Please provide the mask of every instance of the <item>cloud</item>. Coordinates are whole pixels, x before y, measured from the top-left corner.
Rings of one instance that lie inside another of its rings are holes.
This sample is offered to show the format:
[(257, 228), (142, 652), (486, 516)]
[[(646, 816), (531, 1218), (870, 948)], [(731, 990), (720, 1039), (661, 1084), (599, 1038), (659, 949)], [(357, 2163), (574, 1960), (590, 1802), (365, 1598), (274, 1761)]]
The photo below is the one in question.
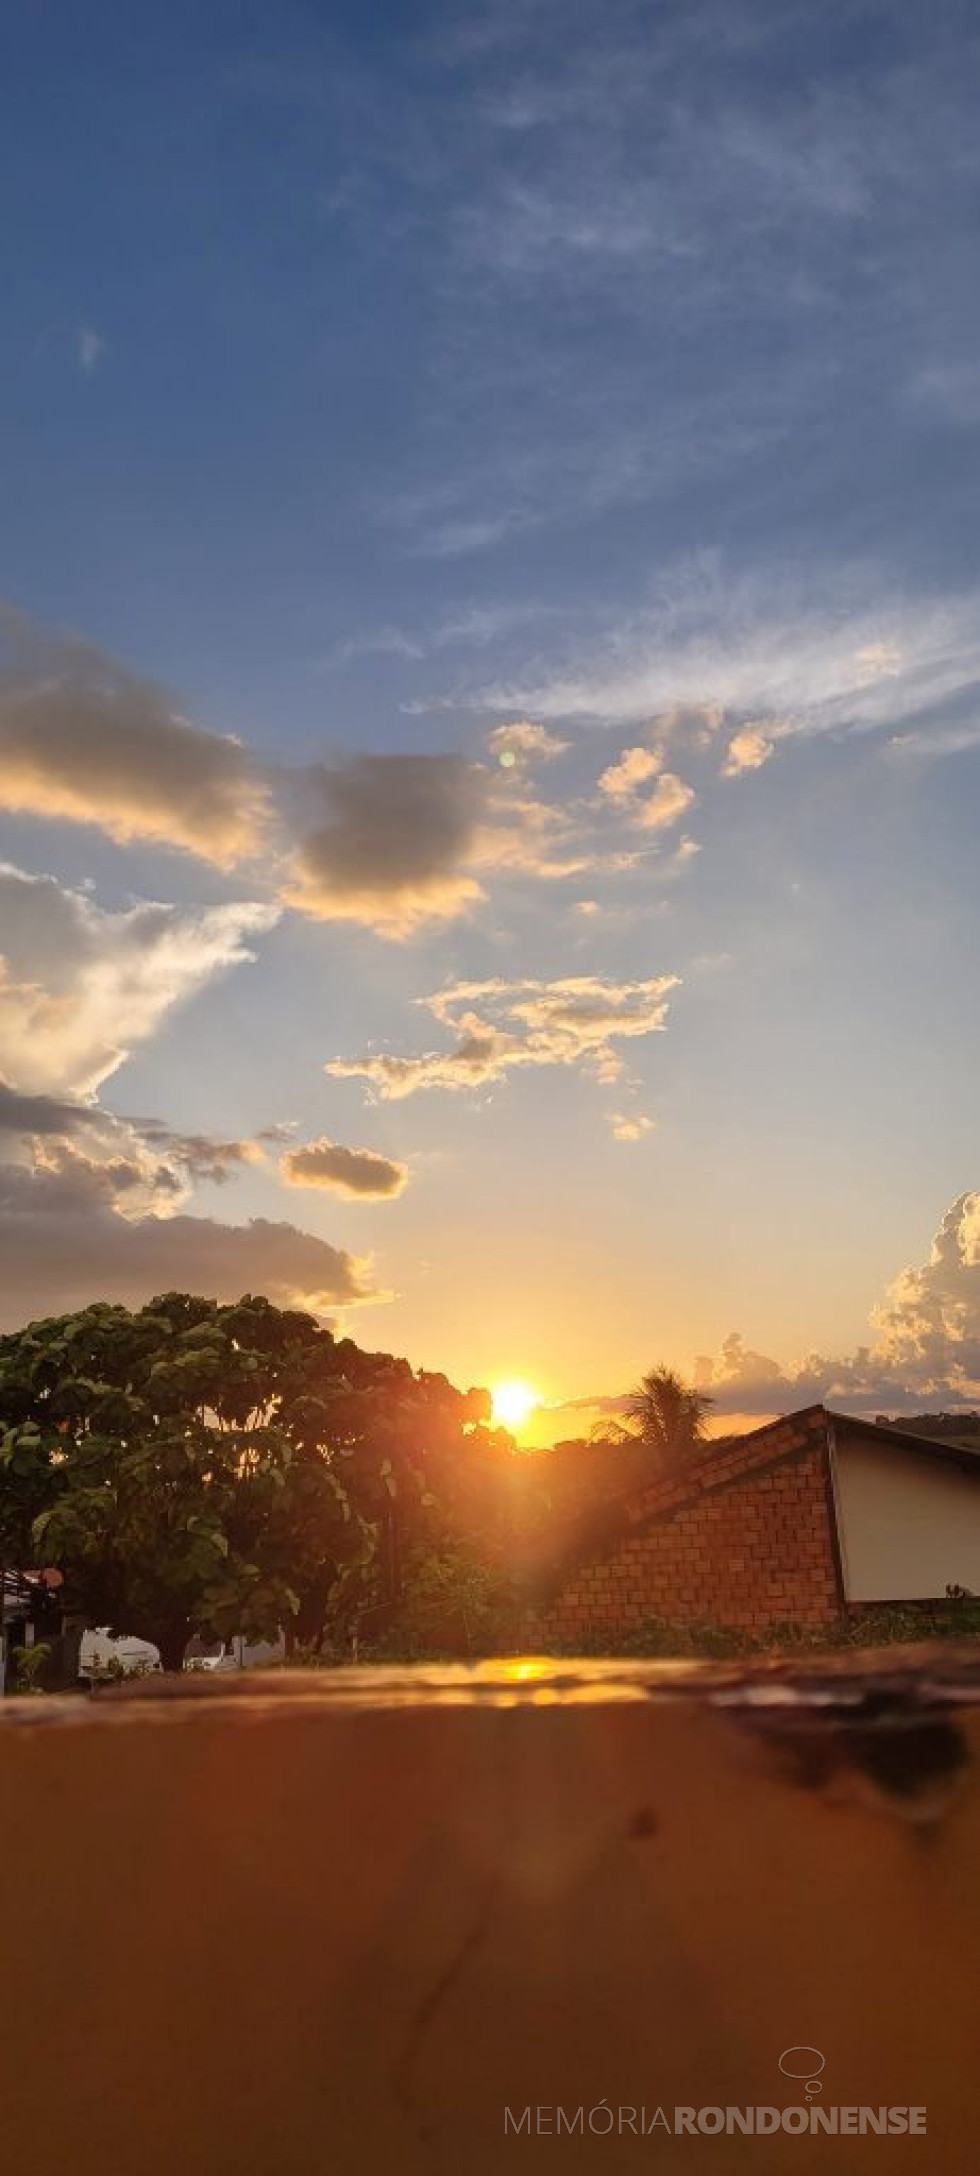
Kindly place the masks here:
[(609, 1115), (613, 1139), (618, 1143), (629, 1144), (636, 1143), (656, 1130), (654, 1121), (644, 1115), (632, 1114), (614, 1113)]
[(568, 750), (569, 743), (539, 724), (529, 720), (519, 720), (497, 726), (489, 735), (486, 745), (504, 769), (522, 761), (530, 762), (553, 760)]
[[(480, 874), (522, 873), (541, 880), (561, 880), (595, 867), (598, 859), (594, 842), (586, 838), (574, 815), (564, 808), (506, 789), (488, 796), (486, 820), (474, 835), (469, 866)], [(512, 783), (515, 773), (507, 772), (507, 780)]]
[(902, 1271), (871, 1316), (877, 1340), (842, 1358), (810, 1353), (794, 1368), (747, 1347), (740, 1334), (733, 1332), (724, 1340), (719, 1357), (698, 1359), (697, 1377), (723, 1411), (762, 1414), (818, 1402), (838, 1403), (858, 1412), (914, 1413), (940, 1401), (947, 1407), (972, 1407), (980, 1398), (980, 1191), (963, 1193), (944, 1215), (925, 1264)]
[[(649, 830), (667, 829), (680, 818), (696, 799), (694, 790), (674, 773), (662, 771), (663, 756), (659, 749), (633, 745), (623, 750), (619, 758), (601, 773), (598, 783), (601, 794), (635, 824)], [(654, 777), (657, 781), (651, 793), (644, 794), (642, 788)]]
[(701, 566), (677, 574), (650, 603), (621, 624), (610, 623), (547, 670), (480, 685), (467, 697), (473, 709), (529, 712), (544, 721), (575, 721), (627, 726), (651, 720), (676, 719), (676, 737), (687, 742), (698, 719), (706, 732), (726, 714), (768, 736), (957, 724), (957, 705), (975, 717), (980, 676), (976, 596), (962, 592), (939, 602), (913, 597), (879, 599), (874, 575), (856, 568), (828, 583), (822, 606), (797, 596), (788, 581), (743, 579)]
[(0, 808), (27, 815), (95, 825), (122, 845), (143, 839), (186, 850), (223, 868), (256, 851), (263, 838), (269, 809), (268, 792), (242, 742), (203, 730), (180, 717), (165, 690), (137, 677), (91, 644), (44, 634), (19, 615), (6, 610), (0, 621)]
[(665, 772), (659, 777), (652, 793), (639, 799), (635, 806), (635, 819), (643, 828), (657, 831), (668, 828), (678, 821), (696, 799), (694, 789), (673, 773)]
[(192, 1185), (206, 1181), (223, 1184), (265, 1156), (260, 1140), (229, 1141), (203, 1134), (181, 1135), (159, 1122), (117, 1116), (94, 1103), (19, 1092), (0, 1081), (0, 1137), (6, 1158), (0, 1165), (0, 1183), (26, 1203), (71, 1209), (76, 1200), (110, 1205), (127, 1215), (147, 1213), (169, 1215), (184, 1204)]
[[(399, 939), (465, 916), (487, 899), (488, 878), (513, 876), (559, 881), (593, 868), (626, 868), (629, 857), (598, 830), (587, 801), (548, 800), (529, 790), (527, 772), (566, 753), (570, 743), (528, 715), (509, 718), (491, 731), (483, 761), (456, 752), (369, 754), (261, 775), (256, 759), (238, 740), (207, 732), (178, 716), (169, 697), (87, 645), (50, 638), (9, 612), (0, 625), (0, 794), (0, 809), (97, 825), (120, 844), (151, 840), (186, 850), (225, 869), (262, 851), (262, 887), (310, 919), (359, 923), (385, 939)], [(694, 795), (669, 772), (645, 802), (629, 789), (620, 801), (611, 773), (603, 780), (607, 816), (619, 807), (636, 826), (659, 830), (675, 820)], [(626, 790), (654, 772), (657, 758), (624, 757)]]
[(487, 795), (487, 773), (457, 755), (382, 755), (357, 757), (341, 768), (318, 767), (307, 780), (307, 796), (322, 809), (323, 821), (305, 835), (296, 852), (288, 902), (314, 918), (362, 921), (386, 937), (407, 938), (427, 923), (452, 918), (482, 897), (479, 885), (463, 870)]
[(163, 1156), (195, 1182), (226, 1183), (244, 1169), (261, 1162), (265, 1153), (262, 1137), (234, 1140), (207, 1135), (176, 1132), (159, 1120), (133, 1120), (128, 1122), (139, 1137), (150, 1149)]
[(23, 1093), (0, 1079), (0, 1135), (15, 1135), (20, 1138), (67, 1137), (101, 1128), (107, 1117), (95, 1105), (52, 1096)]
[(732, 778), (741, 776), (761, 768), (773, 753), (773, 741), (759, 725), (745, 725), (736, 732), (729, 743), (722, 775)]
[(57, 1097), (90, 1095), (122, 1063), (132, 1048), (152, 1035), (172, 1008), (192, 996), (218, 973), (254, 957), (246, 941), (274, 924), (279, 910), (255, 903), (235, 903), (201, 910), (146, 903), (116, 913), (103, 910), (86, 894), (63, 886), (50, 876), (36, 877), (0, 864), (0, 1075), (24, 1091)]
[(91, 375), (105, 350), (105, 340), (91, 324), (84, 324), (78, 328), (77, 336), (79, 365), (84, 374)]
[(379, 1297), (370, 1285), (364, 1263), (289, 1223), (256, 1219), (240, 1226), (182, 1214), (163, 1219), (152, 1215), (128, 1221), (106, 1206), (90, 1203), (52, 1214), (32, 1198), (6, 1199), (0, 1188), (0, 1319), (12, 1326), (36, 1316), (83, 1306), (98, 1298), (135, 1306), (168, 1289), (190, 1290), (230, 1301), (247, 1291), (264, 1293), (277, 1304), (302, 1307), (316, 1314)]
[(153, 1214), (158, 1217), (179, 1206), (185, 1192), (179, 1177), (168, 1165), (152, 1163), (135, 1148), (134, 1154), (86, 1154), (65, 1141), (37, 1141), (31, 1161), (0, 1162), (0, 1220), (10, 1212), (71, 1217), (109, 1208), (124, 1216)]
[(894, 1365), (911, 1369), (922, 1379), (930, 1382), (950, 1375), (973, 1395), (980, 1394), (980, 1190), (961, 1194), (944, 1216), (926, 1264), (902, 1271), (873, 1317), (881, 1335), (881, 1349)]
[(550, 983), (536, 980), (461, 982), (423, 1000), (431, 1014), (457, 1038), (450, 1049), (402, 1058), (382, 1053), (329, 1061), (325, 1069), (330, 1076), (364, 1078), (381, 1100), (398, 1100), (426, 1088), (475, 1088), (500, 1079), (515, 1067), (555, 1065), (582, 1067), (604, 1083), (615, 1081), (623, 1072), (620, 1041), (645, 1037), (664, 1028), (669, 992), (679, 984), (677, 976), (667, 975), (650, 980), (614, 982), (593, 976), (563, 978)]
[(640, 788), (661, 770), (663, 759), (661, 753), (654, 749), (638, 746), (626, 748), (616, 762), (603, 770), (598, 782), (600, 791), (611, 800), (618, 801), (631, 800)]
[(407, 1166), (367, 1149), (350, 1149), (324, 1136), (304, 1146), (289, 1150), (281, 1160), (280, 1167), (287, 1184), (297, 1187), (313, 1187), (336, 1191), (348, 1197), (390, 1199), (403, 1192), (408, 1178)]

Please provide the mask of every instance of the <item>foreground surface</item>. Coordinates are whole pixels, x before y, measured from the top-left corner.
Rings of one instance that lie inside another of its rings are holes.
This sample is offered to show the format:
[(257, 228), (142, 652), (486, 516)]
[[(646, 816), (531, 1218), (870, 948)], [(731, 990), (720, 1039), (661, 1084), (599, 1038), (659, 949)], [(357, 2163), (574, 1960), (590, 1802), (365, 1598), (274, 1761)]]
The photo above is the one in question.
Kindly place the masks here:
[[(488, 2172), (559, 2159), (563, 2167), (751, 2168), (909, 2166), (953, 2176), (975, 2170), (974, 2023), (980, 1980), (979, 1658), (948, 1647), (755, 1666), (499, 1663), (472, 1668), (175, 1680), (81, 1701), (8, 1702), (0, 1723), (0, 1908), (21, 2029), (4, 2033), (0, 2070), (6, 2153), (37, 2176), (194, 2171), (194, 2176), (309, 2176), (309, 2171)], [(792, 2135), (781, 2112), (821, 2108), (925, 2108), (926, 2135)], [(674, 2112), (775, 2109), (767, 2135), (689, 2135)], [(799, 2048), (810, 2086), (780, 2071), (780, 2056)]]

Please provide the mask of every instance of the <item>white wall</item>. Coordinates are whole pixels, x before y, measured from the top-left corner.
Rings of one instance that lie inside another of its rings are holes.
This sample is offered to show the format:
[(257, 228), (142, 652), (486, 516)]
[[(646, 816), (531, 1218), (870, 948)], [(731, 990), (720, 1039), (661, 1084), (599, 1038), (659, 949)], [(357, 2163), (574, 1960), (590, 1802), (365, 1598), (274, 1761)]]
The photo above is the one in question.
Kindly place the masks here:
[(975, 1478), (954, 1464), (884, 1441), (880, 1444), (847, 1433), (838, 1422), (835, 1479), (845, 1596), (854, 1601), (895, 1600), (943, 1596), (948, 1584), (959, 1584), (980, 1595), (980, 1469)]

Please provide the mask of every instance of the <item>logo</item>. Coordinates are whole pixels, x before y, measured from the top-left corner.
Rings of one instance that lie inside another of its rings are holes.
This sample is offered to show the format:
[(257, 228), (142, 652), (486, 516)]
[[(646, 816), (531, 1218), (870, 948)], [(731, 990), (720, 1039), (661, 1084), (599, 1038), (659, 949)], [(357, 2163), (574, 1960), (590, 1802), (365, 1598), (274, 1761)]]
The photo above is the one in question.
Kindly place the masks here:
[(819, 2074), (825, 2069), (825, 2057), (818, 2049), (804, 2045), (797, 2045), (782, 2052), (777, 2066), (785, 2076), (798, 2080), (805, 2080), (805, 2094), (808, 2102), (823, 2091)]
[(669, 2135), (804, 2135), (926, 2135), (927, 2113), (925, 2106), (853, 2105), (828, 2107), (816, 2104), (823, 2091), (821, 2077), (826, 2067), (826, 2056), (813, 2045), (799, 2043), (785, 2049), (778, 2059), (778, 2068), (784, 2078), (803, 2083), (807, 2106), (797, 2103), (786, 2106), (679, 2106), (613, 2105), (605, 2098), (591, 2109), (542, 2106), (504, 2113), (504, 2132), (531, 2136), (592, 2135), (598, 2138), (628, 2132), (645, 2138), (661, 2130)]

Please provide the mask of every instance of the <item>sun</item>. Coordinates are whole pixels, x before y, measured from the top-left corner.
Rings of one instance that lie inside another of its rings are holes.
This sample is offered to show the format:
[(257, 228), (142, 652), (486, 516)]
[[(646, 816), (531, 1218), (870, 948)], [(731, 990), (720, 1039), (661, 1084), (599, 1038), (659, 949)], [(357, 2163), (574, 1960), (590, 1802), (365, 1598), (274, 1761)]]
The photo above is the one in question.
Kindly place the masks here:
[(519, 1430), (540, 1402), (537, 1392), (523, 1380), (507, 1379), (497, 1383), (492, 1390), (492, 1419), (495, 1424), (514, 1432)]

